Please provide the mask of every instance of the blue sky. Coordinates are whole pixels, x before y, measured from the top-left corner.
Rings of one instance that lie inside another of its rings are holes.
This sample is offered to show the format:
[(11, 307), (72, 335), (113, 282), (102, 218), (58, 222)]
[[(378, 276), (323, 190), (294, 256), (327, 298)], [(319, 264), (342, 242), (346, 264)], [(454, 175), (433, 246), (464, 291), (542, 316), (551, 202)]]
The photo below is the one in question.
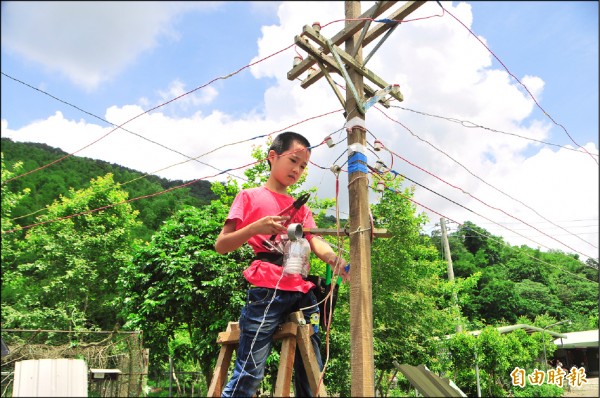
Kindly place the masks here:
[[(476, 1), (469, 3), (473, 10), (475, 17), (472, 29), (479, 35), (486, 37), (492, 50), (516, 76), (534, 73), (546, 81), (541, 105), (545, 110), (556, 118), (559, 123), (563, 124), (579, 144), (590, 141), (598, 143), (598, 3), (590, 1), (571, 2), (565, 1), (516, 1), (496, 2)], [(553, 132), (551, 142), (564, 144), (572, 143), (563, 131)], [(499, 67), (499, 63), (494, 59), (494, 66)]]
[[(324, 79), (307, 89), (286, 78), (295, 54), (307, 55), (290, 45), (305, 25), (320, 21), (323, 35), (330, 37), (342, 28), (344, 15), (344, 2), (2, 2), (1, 115), (3, 136), (18, 141), (43, 142), (81, 156), (101, 159), (172, 179), (192, 180), (249, 163), (252, 142), (226, 147), (197, 161), (173, 166), (186, 160), (163, 146), (195, 157), (224, 145), (277, 131), (300, 121), (342, 108)], [(422, 19), (401, 24), (366, 66), (389, 83), (399, 84), (405, 100), (395, 108), (369, 109), (366, 127), (390, 149), (422, 169), (394, 157), (394, 169), (460, 204), (463, 208), (426, 190), (416, 188), (415, 197), (431, 220), (425, 231), (432, 231), (441, 214), (460, 223), (470, 220), (513, 243), (598, 257), (598, 2), (540, 2), (442, 2), (445, 14), (436, 2), (428, 2), (409, 17)], [(328, 133), (342, 139), (343, 115), (339, 112), (299, 124), (294, 129), (318, 144)], [(321, 197), (333, 197), (333, 175), (312, 166), (307, 183), (317, 187)], [(478, 35), (515, 77), (525, 84), (540, 105), (567, 133), (553, 123), (492, 55), (452, 15)], [(329, 151), (321, 147), (313, 151), (312, 161), (327, 168), (346, 150), (344, 142)], [(118, 125), (134, 118), (123, 127), (149, 140), (113, 129), (100, 118)], [(206, 84), (194, 92), (140, 117), (143, 112)], [(12, 79), (18, 79), (65, 102), (59, 101)], [(462, 120), (485, 128), (469, 128), (451, 121)], [(444, 184), (441, 179), (463, 188), (471, 197)], [(347, 210), (347, 195), (342, 192), (340, 206)], [(566, 133), (589, 153), (577, 148)], [(362, 2), (363, 12), (374, 2)], [(225, 78), (251, 63), (256, 64)], [(383, 156), (389, 165), (392, 154)], [(70, 103), (97, 118), (64, 103)], [(515, 217), (526, 222), (518, 226)]]

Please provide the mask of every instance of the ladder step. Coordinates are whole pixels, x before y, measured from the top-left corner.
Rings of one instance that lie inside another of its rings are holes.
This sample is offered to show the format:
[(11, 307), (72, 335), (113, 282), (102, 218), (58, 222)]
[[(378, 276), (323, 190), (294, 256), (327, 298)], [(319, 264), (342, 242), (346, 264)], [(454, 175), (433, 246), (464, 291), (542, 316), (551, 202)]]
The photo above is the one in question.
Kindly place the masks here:
[[(239, 326), (237, 322), (229, 322), (236, 325), (230, 330), (219, 333), (217, 339), (217, 343), (222, 345), (233, 344), (238, 344), (239, 340), (240, 334)], [(289, 337), (296, 337), (298, 324), (293, 322), (287, 322), (279, 326), (278, 331), (274, 334), (273, 339), (276, 340), (283, 339)]]

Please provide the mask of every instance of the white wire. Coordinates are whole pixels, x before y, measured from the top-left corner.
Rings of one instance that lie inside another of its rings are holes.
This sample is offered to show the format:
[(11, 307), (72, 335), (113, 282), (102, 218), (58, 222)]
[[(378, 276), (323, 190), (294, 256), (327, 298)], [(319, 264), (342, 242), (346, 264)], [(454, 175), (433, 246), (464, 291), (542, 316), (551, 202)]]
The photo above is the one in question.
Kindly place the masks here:
[(275, 299), (277, 290), (280, 282), (282, 279), (284, 274), (282, 269), (281, 277), (278, 280), (274, 289), (273, 296), (265, 309), (263, 317), (255, 335), (252, 341), (248, 355), (245, 360), (242, 367), (242, 371), (239, 376), (233, 389), (232, 394), (233, 395), (242, 376), (245, 371), (247, 363), (251, 356), (254, 366), (256, 366), (252, 353), (253, 348), (256, 341), (258, 337), (260, 330), (264, 324), (267, 315), (269, 310), (272, 303)]

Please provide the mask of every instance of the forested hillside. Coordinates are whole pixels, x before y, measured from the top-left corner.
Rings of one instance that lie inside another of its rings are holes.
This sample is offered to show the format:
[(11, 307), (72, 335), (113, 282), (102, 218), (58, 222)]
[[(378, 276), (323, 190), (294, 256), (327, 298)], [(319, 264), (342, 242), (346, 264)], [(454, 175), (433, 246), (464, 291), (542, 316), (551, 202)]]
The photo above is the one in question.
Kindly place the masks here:
[[(33, 224), (40, 211), (71, 189), (78, 189), (88, 186), (91, 179), (111, 173), (116, 183), (120, 183), (130, 199), (153, 194), (185, 184), (180, 180), (169, 180), (152, 175), (145, 175), (140, 172), (118, 165), (99, 160), (76, 156), (69, 156), (64, 159), (51, 165), (45, 170), (26, 175), (8, 183), (9, 190), (15, 192), (28, 188), (31, 193), (15, 207), (12, 214), (17, 224), (23, 226)], [(135, 235), (147, 241), (161, 223), (184, 205), (201, 206), (216, 198), (212, 192), (208, 181), (199, 181), (185, 187), (163, 194), (131, 202), (133, 209), (139, 211), (139, 217), (142, 222)], [(19, 161), (24, 163), (20, 173), (25, 173), (54, 162), (68, 155), (62, 150), (38, 143), (18, 143), (6, 138), (1, 138), (1, 149), (7, 166)]]
[[(245, 172), (248, 183), (240, 187), (235, 180), (211, 185), (203, 182), (142, 200), (127, 200), (153, 194), (184, 182), (168, 181), (104, 162), (71, 156), (38, 172), (24, 175), (67, 154), (44, 145), (15, 143), (2, 138), (2, 329), (34, 329), (70, 331), (68, 347), (76, 347), (84, 331), (130, 330), (143, 331), (144, 346), (150, 350), (149, 383), (155, 386), (172, 363), (179, 371), (204, 375), (197, 388), (205, 392), (218, 354), (217, 334), (238, 317), (245, 298), (246, 285), (241, 273), (254, 254), (246, 246), (226, 255), (216, 253), (213, 246), (235, 194), (242, 188), (266, 181), (268, 169), (259, 162)], [(511, 387), (509, 372), (517, 365), (528, 371), (540, 368), (544, 352), (550, 358), (556, 347), (550, 334), (517, 332), (501, 336), (494, 327), (523, 323), (543, 328), (567, 319), (573, 322), (551, 329), (557, 332), (588, 330), (598, 328), (598, 259), (580, 260), (577, 255), (512, 246), (469, 221), (448, 236), (456, 280), (448, 281), (439, 230), (429, 236), (422, 233), (426, 219), (409, 200), (414, 190), (399, 177), (390, 182), (379, 203), (371, 204), (374, 227), (388, 229), (392, 238), (373, 240), (371, 255), (374, 353), (379, 396), (411, 394), (407, 380), (391, 385), (395, 373), (394, 362), (415, 365), (423, 364), (437, 373), (453, 379), (470, 397), (476, 393), (472, 353), (476, 350), (484, 397), (524, 393)], [(341, 284), (331, 330), (320, 332), (329, 357), (324, 381), (330, 395), (349, 396), (350, 330), (349, 283)], [(528, 386), (534, 396), (559, 396), (563, 389), (553, 386)], [(324, 237), (348, 259), (348, 238)], [(331, 208), (335, 201), (316, 197), (312, 188), (311, 209)], [(264, 381), (268, 392), (278, 367), (274, 356)], [(321, 211), (314, 216), (319, 226), (330, 226), (337, 221)], [(326, 265), (316, 258), (311, 259), (311, 273), (324, 276)], [(459, 322), (464, 331), (483, 330), (480, 338), (454, 333)], [(65, 344), (50, 333), (40, 345)], [(289, 191), (294, 197), (302, 194), (301, 181)], [(266, 157), (260, 147), (251, 154), (258, 160)], [(12, 334), (9, 344), (29, 344)]]
[[(471, 222), (466, 222), (450, 235), (449, 239), (455, 276), (461, 278), (478, 275), (478, 283), (465, 290), (461, 304), (461, 312), (476, 327), (486, 324), (516, 324), (521, 317), (532, 319), (543, 314), (556, 318), (570, 319), (581, 327), (597, 328), (598, 306), (598, 261), (590, 258), (585, 262), (580, 261), (577, 255), (555, 251), (545, 252), (525, 246), (517, 247), (508, 245), (501, 236), (495, 236)], [(431, 239), (442, 253), (439, 230)]]

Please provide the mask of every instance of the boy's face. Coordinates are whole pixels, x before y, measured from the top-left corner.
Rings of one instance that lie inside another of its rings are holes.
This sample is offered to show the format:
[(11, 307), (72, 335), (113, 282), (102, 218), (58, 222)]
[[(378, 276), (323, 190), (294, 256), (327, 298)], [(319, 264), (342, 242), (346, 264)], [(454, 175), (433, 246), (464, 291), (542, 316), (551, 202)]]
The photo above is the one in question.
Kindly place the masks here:
[(271, 164), (271, 176), (277, 180), (281, 184), (287, 187), (294, 184), (298, 181), (308, 164), (310, 154), (306, 147), (297, 141), (293, 141), (289, 149), (278, 156), (275, 151), (271, 150), (269, 153)]

